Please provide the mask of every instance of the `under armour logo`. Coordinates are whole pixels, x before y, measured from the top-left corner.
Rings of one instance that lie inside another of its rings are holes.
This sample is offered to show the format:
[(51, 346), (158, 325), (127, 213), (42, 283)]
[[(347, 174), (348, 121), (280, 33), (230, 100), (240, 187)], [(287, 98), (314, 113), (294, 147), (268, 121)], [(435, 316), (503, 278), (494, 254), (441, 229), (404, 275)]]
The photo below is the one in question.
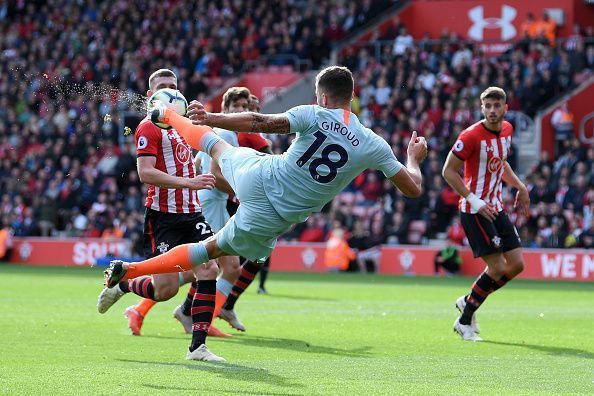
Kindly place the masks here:
[(157, 246), (157, 250), (158, 250), (162, 253), (164, 253), (168, 251), (169, 245), (163, 242), (162, 242)]
[(501, 29), (501, 40), (509, 40), (516, 36), (516, 29), (511, 22), (516, 18), (517, 12), (515, 8), (507, 5), (502, 5), (501, 10), (501, 18), (496, 18), (492, 17), (488, 18), (484, 18), (484, 6), (477, 6), (469, 10), (468, 15), (473, 24), (468, 31), (468, 34), (470, 38), (476, 41), (482, 41), (484, 29)]

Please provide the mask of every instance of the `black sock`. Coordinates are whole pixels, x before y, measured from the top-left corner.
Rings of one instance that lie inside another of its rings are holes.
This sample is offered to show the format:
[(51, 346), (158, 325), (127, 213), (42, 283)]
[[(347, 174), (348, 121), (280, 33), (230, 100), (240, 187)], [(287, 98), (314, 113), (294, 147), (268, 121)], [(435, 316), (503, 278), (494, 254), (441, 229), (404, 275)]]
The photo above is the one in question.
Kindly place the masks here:
[(260, 277), (259, 288), (264, 289), (265, 289), (265, 283), (269, 272), (269, 268), (270, 258), (267, 258), (262, 267), (260, 271)]
[(224, 309), (230, 310), (234, 309), (234, 306), (237, 300), (245, 290), (252, 282), (262, 266), (261, 265), (251, 261), (246, 261), (242, 266), (240, 276), (234, 284), (232, 289), (224, 305)]
[(142, 276), (129, 280), (120, 282), (119, 285), (120, 289), (126, 293), (132, 292), (133, 293), (144, 298), (148, 298), (156, 301), (154, 293), (154, 287), (151, 276)]
[(209, 328), (212, 321), (215, 304), (216, 286), (216, 280), (198, 280), (192, 305), (191, 313), (193, 324), (192, 341), (189, 350), (193, 351), (201, 345), (205, 343)]
[(197, 281), (193, 281), (195, 282), (191, 282), (189, 290), (185, 300), (182, 306), (182, 311), (184, 315), (189, 316), (191, 313), (191, 308), (195, 293), (196, 293)]
[(498, 281), (494, 282), (491, 293), (499, 289), (504, 286), (508, 282), (512, 279), (506, 275), (503, 275)]
[(485, 300), (492, 290), (495, 281), (485, 272), (483, 272), (474, 283), (472, 287), (471, 292), (466, 298), (466, 306), (459, 320), (462, 325), (470, 325), (472, 316)]

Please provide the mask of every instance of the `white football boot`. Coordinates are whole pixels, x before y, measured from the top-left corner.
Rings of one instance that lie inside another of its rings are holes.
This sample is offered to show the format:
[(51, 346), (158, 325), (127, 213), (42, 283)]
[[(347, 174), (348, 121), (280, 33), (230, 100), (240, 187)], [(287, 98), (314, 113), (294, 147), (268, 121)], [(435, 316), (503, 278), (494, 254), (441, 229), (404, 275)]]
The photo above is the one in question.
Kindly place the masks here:
[(460, 317), (454, 322), (453, 329), (453, 330), (461, 336), (463, 340), (470, 341), (482, 341), (482, 338), (477, 335), (473, 329), (471, 325), (464, 325), (459, 322)]
[[(467, 296), (460, 296), (456, 301), (456, 307), (459, 311), (461, 315), (462, 314), (466, 305), (466, 302), (465, 297)], [(476, 313), (473, 313), (471, 320), (471, 325), (475, 333), (480, 333), (480, 327), (476, 319)]]
[(223, 362), (227, 360), (222, 357), (218, 356), (209, 351), (205, 344), (201, 344), (198, 348), (191, 352), (188, 350), (186, 357), (187, 360), (192, 360), (212, 362)]
[(100, 294), (98, 298), (97, 306), (98, 312), (102, 314), (108, 311), (110, 307), (118, 301), (125, 293), (120, 289), (119, 284), (111, 288), (104, 288)]

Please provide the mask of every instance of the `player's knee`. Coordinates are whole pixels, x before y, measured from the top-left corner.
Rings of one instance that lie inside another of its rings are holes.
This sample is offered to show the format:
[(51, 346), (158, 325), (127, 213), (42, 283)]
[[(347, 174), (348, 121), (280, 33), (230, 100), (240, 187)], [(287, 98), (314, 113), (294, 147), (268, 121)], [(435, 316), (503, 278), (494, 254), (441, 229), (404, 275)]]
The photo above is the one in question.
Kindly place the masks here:
[(154, 295), (156, 301), (166, 301), (174, 297), (177, 293), (179, 288), (179, 284), (162, 284), (155, 287)]
[(198, 280), (213, 280), (217, 278), (218, 272), (218, 267), (215, 261), (211, 260), (210, 261), (202, 265), (196, 270), (195, 274)]
[(508, 269), (507, 263), (503, 255), (499, 254), (491, 257), (487, 260), (489, 269), (488, 274), (495, 279), (498, 279), (505, 274)]
[(514, 277), (523, 271), (525, 266), (523, 260), (517, 260), (511, 263), (510, 264), (510, 271)]

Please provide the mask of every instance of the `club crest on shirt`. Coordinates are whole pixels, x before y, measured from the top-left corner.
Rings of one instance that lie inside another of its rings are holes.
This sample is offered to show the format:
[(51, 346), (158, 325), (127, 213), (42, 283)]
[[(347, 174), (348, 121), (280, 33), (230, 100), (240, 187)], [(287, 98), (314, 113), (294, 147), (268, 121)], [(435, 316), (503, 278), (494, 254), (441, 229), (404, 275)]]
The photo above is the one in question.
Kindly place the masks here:
[(492, 157), (488, 162), (488, 168), (491, 173), (495, 173), (499, 172), (499, 171), (503, 165), (503, 161), (498, 157)]
[(168, 251), (169, 245), (163, 242), (162, 242), (155, 248), (158, 250), (162, 253), (164, 253)]
[(142, 136), (140, 136), (138, 140), (137, 148), (140, 149), (145, 149), (148, 145), (148, 141), (146, 137)]
[(191, 153), (188, 147), (182, 144), (178, 144), (176, 147), (175, 152), (176, 157), (179, 162), (184, 165), (188, 163), (190, 161), (191, 157)]
[(494, 236), (492, 239), (493, 245), (497, 248), (501, 247), (501, 238), (497, 236)]
[(463, 141), (459, 140), (457, 140), (454, 145), (454, 150), (457, 152), (459, 152), (463, 150), (464, 149), (464, 145)]

